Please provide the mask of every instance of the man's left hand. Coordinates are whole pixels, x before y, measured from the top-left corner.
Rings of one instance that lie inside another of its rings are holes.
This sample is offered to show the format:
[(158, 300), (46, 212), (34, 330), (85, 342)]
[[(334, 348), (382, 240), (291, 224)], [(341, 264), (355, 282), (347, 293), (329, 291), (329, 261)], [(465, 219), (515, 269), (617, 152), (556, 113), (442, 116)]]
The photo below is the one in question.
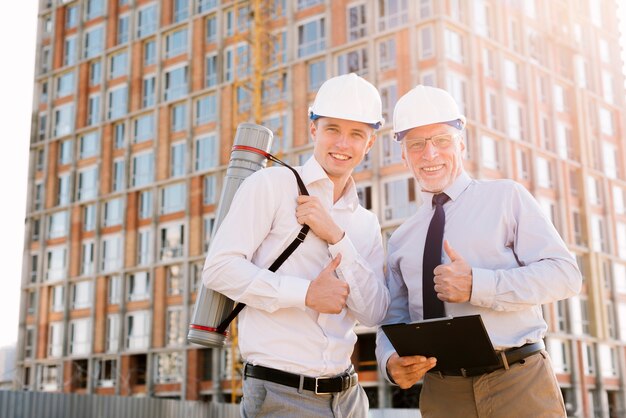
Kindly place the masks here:
[(307, 224), (316, 235), (331, 245), (335, 244), (343, 238), (344, 234), (342, 230), (333, 220), (321, 203), (319, 198), (314, 196), (301, 195), (297, 197), (297, 204), (296, 213), (297, 221), (301, 224)]
[(444, 250), (450, 259), (450, 263), (437, 266), (434, 270), (434, 288), (437, 293), (437, 297), (443, 301), (453, 303), (462, 303), (470, 300), (472, 287), (472, 271), (471, 267), (452, 247), (447, 240), (444, 240)]

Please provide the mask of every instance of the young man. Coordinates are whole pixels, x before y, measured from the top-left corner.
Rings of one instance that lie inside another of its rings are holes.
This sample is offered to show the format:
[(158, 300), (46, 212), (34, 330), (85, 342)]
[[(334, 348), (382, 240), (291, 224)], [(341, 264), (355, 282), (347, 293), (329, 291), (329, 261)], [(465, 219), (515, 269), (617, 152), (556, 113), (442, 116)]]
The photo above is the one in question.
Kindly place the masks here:
[[(315, 154), (302, 167), (296, 167), (311, 196), (298, 196), (294, 174), (284, 167), (274, 167), (257, 171), (242, 183), (223, 222), (213, 240), (203, 271), (203, 281), (206, 286), (246, 305), (239, 317), (239, 347), (245, 363), (241, 411), (243, 417), (320, 417), (335, 416), (361, 418), (367, 415), (367, 397), (357, 381), (350, 359), (357, 337), (353, 330), (356, 323), (373, 326), (381, 321), (390, 302), (382, 271), (384, 258), (379, 224), (375, 215), (360, 206), (351, 174), (376, 140), (375, 130), (383, 124), (380, 95), (373, 85), (353, 73), (328, 79), (320, 88), (310, 111), (310, 131)], [(267, 269), (298, 234), (303, 224), (310, 225), (310, 231), (303, 242), (274, 274)]]
[(403, 160), (419, 184), (423, 203), (416, 213), (395, 231), (389, 242), (387, 277), (392, 302), (384, 323), (410, 322), (430, 318), (480, 314), (501, 362), (499, 367), (464, 370), (443, 370), (437, 373), (427, 371), (436, 365), (436, 359), (419, 356), (399, 357), (381, 330), (377, 337), (377, 356), (381, 372), (402, 388), (409, 388), (424, 377), (419, 409), (424, 417), (566, 417), (562, 396), (542, 340), (547, 328), (542, 316), (541, 305), (569, 297), (579, 292), (582, 278), (575, 261), (556, 231), (531, 195), (521, 185), (509, 180), (479, 181), (470, 178), (463, 168), (462, 154), (465, 148), (462, 133), (465, 120), (453, 98), (444, 90), (418, 85), (397, 102), (394, 112), (394, 132), (401, 143)]

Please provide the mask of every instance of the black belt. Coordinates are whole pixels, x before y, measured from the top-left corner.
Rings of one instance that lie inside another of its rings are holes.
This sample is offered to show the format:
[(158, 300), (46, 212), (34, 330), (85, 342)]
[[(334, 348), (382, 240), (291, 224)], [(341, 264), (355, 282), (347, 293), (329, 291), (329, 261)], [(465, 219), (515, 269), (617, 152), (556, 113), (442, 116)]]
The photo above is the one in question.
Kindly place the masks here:
[[(543, 341), (533, 343), (529, 343), (517, 348), (508, 349), (502, 352), (498, 353), (499, 364), (492, 366), (462, 369), (436, 371), (431, 373), (438, 373), (445, 376), (461, 376), (468, 377), (477, 376), (505, 368), (507, 368), (511, 365), (518, 363), (528, 357), (538, 353), (546, 348)], [(506, 360), (506, 365), (503, 358), (503, 356)]]
[(347, 371), (339, 375), (332, 377), (309, 377), (262, 366), (245, 363), (244, 374), (247, 377), (251, 377), (291, 387), (314, 392), (317, 394), (324, 394), (342, 392), (354, 386), (358, 383), (358, 376), (352, 367)]

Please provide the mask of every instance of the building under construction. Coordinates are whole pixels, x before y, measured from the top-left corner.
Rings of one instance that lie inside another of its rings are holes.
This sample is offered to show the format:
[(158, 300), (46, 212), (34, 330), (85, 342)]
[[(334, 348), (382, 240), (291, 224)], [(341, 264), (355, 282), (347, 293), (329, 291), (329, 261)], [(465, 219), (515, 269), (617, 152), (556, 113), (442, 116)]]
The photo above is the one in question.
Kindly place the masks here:
[[(418, 83), (449, 89), (468, 117), (466, 169), (476, 178), (512, 178), (527, 187), (541, 204), (578, 260), (585, 279), (581, 295), (543, 308), (550, 331), (546, 340), (571, 417), (623, 416), (626, 411), (626, 109), (615, 0), (249, 0), (40, 0), (24, 260), (16, 388), (27, 390), (232, 401), (240, 396), (237, 349), (213, 350), (186, 343), (187, 326), (198, 289), (221, 185), (237, 124), (251, 120), (274, 130), (273, 152), (295, 166), (310, 157), (307, 110), (321, 82), (332, 76), (355, 71), (379, 87), (386, 119), (390, 122), (395, 100)], [(354, 176), (363, 205), (378, 215), (385, 238), (420, 205), (415, 183), (403, 164), (388, 123)], [(361, 328), (352, 359), (373, 408), (416, 407), (419, 385), (407, 392), (387, 384), (376, 371), (374, 329)]]

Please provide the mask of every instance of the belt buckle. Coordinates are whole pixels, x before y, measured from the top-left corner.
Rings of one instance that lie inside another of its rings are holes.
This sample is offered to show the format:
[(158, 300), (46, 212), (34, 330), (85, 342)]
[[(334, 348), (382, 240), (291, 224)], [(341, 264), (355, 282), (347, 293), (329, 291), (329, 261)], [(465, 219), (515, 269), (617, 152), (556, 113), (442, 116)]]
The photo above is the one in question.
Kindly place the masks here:
[(315, 378), (315, 385), (314, 392), (316, 395), (323, 394), (326, 392), (323, 393), (318, 391), (319, 385), (319, 380), (324, 378), (316, 377)]

